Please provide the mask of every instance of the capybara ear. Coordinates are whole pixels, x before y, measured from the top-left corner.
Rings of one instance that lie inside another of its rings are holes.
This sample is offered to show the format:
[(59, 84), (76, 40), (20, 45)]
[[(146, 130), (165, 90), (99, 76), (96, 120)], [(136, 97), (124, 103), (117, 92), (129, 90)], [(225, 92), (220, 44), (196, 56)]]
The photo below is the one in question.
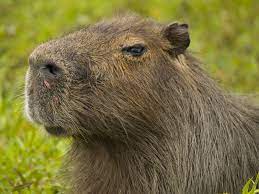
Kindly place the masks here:
[(170, 42), (172, 46), (172, 50), (169, 51), (173, 53), (174, 54), (181, 54), (186, 50), (190, 43), (190, 40), (188, 30), (188, 26), (187, 24), (183, 24), (173, 23), (166, 26), (163, 31), (163, 36), (170, 41)]

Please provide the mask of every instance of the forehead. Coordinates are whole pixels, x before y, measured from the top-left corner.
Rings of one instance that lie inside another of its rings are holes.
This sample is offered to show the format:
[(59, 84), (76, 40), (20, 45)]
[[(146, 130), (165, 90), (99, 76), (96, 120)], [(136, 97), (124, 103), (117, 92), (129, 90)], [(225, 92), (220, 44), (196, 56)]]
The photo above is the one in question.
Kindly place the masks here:
[(91, 25), (88, 26), (68, 36), (67, 38), (82, 38), (82, 43), (85, 40), (91, 41), (92, 40), (96, 42), (97, 41), (105, 41), (117, 39), (122, 36), (125, 35), (148, 37), (156, 36), (161, 30), (163, 26), (163, 25), (149, 19), (144, 19), (138, 16), (126, 16), (122, 17), (116, 17), (109, 20), (104, 20), (95, 24)]
[(161, 25), (158, 23), (149, 19), (145, 19), (137, 16), (126, 16), (121, 18), (119, 17), (112, 18), (111, 20), (106, 21), (102, 21), (90, 27), (90, 29), (98, 33), (105, 34), (121, 33), (126, 32), (138, 33), (139, 32), (154, 32), (161, 28)]

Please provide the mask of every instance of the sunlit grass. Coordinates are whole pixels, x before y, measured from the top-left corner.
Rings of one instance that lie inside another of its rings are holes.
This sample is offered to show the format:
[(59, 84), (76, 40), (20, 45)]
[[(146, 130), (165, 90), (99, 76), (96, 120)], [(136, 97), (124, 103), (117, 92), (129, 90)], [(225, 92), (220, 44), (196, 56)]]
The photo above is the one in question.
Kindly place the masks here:
[(259, 173), (258, 173), (256, 178), (255, 180), (251, 179), (249, 179), (245, 185), (242, 190), (242, 194), (254, 194), (259, 193)]

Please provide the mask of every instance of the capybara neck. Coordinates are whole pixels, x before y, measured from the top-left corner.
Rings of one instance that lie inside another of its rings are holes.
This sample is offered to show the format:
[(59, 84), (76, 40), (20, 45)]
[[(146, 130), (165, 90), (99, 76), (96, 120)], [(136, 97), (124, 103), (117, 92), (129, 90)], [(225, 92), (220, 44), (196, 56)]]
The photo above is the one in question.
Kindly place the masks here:
[[(151, 139), (147, 139), (140, 143), (128, 144), (120, 142), (108, 142), (104, 141), (92, 143), (91, 144), (87, 143), (81, 139), (80, 141), (75, 141), (71, 153), (72, 161), (74, 168), (72, 173), (73, 179), (73, 193), (132, 193), (136, 194), (158, 192), (168, 192), (170, 189), (170, 182), (171, 178), (175, 178), (170, 174), (171, 169), (177, 170), (171, 161), (172, 157), (169, 150), (170, 148), (167, 141), (162, 139), (159, 140), (154, 137)], [(159, 184), (158, 181), (164, 180)]]

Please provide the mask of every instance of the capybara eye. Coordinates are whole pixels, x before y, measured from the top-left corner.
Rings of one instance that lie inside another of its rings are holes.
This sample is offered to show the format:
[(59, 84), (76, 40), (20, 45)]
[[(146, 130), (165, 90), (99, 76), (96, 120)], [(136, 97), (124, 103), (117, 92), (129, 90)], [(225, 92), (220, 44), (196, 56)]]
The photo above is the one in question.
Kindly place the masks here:
[(136, 57), (140, 56), (144, 54), (146, 50), (146, 47), (144, 45), (140, 44), (135, 44), (135, 45), (122, 48), (122, 52), (125, 54), (130, 55)]

